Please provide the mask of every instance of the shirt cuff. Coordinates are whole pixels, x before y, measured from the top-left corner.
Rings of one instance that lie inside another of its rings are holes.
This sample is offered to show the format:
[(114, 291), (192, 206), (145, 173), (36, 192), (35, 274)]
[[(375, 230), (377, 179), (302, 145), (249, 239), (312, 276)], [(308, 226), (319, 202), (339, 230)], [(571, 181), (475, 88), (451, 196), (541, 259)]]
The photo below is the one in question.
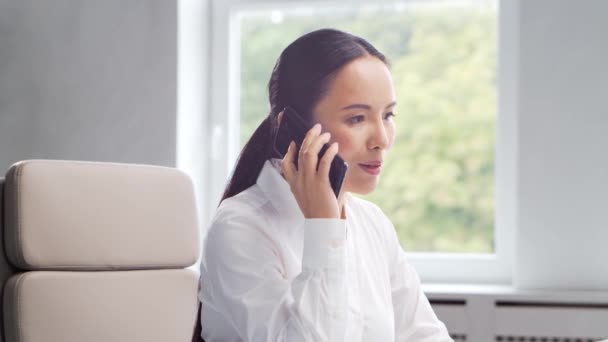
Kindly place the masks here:
[(346, 224), (346, 220), (340, 219), (305, 219), (303, 230), (304, 230), (304, 241), (302, 267), (312, 269), (333, 268), (343, 268), (345, 258)]

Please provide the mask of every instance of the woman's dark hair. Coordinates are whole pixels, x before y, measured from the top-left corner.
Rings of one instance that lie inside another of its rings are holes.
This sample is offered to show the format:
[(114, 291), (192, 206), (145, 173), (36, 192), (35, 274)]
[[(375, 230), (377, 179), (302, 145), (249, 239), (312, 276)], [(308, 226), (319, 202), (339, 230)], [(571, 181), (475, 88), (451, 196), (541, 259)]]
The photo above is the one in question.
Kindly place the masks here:
[(241, 152), (230, 180), (220, 202), (237, 194), (255, 184), (258, 176), (266, 160), (273, 158), (272, 147), (273, 130), (277, 127), (277, 116), (286, 106), (290, 106), (308, 121), (312, 122), (313, 109), (327, 91), (329, 84), (337, 72), (344, 66), (355, 59), (368, 55), (375, 56), (387, 65), (388, 63), (385, 56), (364, 39), (345, 32), (333, 29), (320, 29), (301, 36), (285, 48), (277, 60), (272, 72), (268, 85), (270, 108), (270, 113), (257, 128)]

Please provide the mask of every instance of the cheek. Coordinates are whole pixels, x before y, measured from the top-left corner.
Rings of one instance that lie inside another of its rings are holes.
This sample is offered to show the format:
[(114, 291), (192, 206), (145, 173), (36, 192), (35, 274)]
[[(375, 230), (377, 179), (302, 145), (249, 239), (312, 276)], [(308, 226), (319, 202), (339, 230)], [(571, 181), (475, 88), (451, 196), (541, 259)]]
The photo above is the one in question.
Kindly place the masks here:
[(344, 159), (348, 162), (351, 158), (355, 149), (356, 144), (352, 136), (343, 132), (338, 132), (333, 134), (332, 135), (332, 142), (338, 142), (339, 148), (338, 154)]

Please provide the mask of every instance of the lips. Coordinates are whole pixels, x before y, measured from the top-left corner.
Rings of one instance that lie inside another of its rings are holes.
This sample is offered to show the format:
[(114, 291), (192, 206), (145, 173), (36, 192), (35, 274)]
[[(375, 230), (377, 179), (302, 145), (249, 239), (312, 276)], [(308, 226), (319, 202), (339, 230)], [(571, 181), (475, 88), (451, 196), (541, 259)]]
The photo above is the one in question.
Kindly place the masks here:
[(369, 161), (371, 162), (361, 163), (358, 164), (363, 170), (369, 174), (373, 175), (377, 175), (380, 173), (382, 166), (382, 162), (380, 161)]

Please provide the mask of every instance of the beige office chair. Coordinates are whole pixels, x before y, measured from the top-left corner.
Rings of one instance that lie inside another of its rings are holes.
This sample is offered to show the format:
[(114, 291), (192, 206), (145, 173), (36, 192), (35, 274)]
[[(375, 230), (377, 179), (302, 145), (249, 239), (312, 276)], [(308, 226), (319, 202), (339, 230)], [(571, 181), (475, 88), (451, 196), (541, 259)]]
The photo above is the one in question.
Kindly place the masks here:
[(198, 273), (187, 268), (195, 263), (199, 254), (199, 238), (196, 208), (192, 182), (187, 175), (177, 169), (152, 166), (104, 163), (40, 160), (18, 162), (8, 170), (4, 184), (2, 229), (6, 254), (10, 264), (0, 256), (0, 281), (4, 282), (3, 311), (4, 342), (136, 342), (190, 342), (196, 318)]

